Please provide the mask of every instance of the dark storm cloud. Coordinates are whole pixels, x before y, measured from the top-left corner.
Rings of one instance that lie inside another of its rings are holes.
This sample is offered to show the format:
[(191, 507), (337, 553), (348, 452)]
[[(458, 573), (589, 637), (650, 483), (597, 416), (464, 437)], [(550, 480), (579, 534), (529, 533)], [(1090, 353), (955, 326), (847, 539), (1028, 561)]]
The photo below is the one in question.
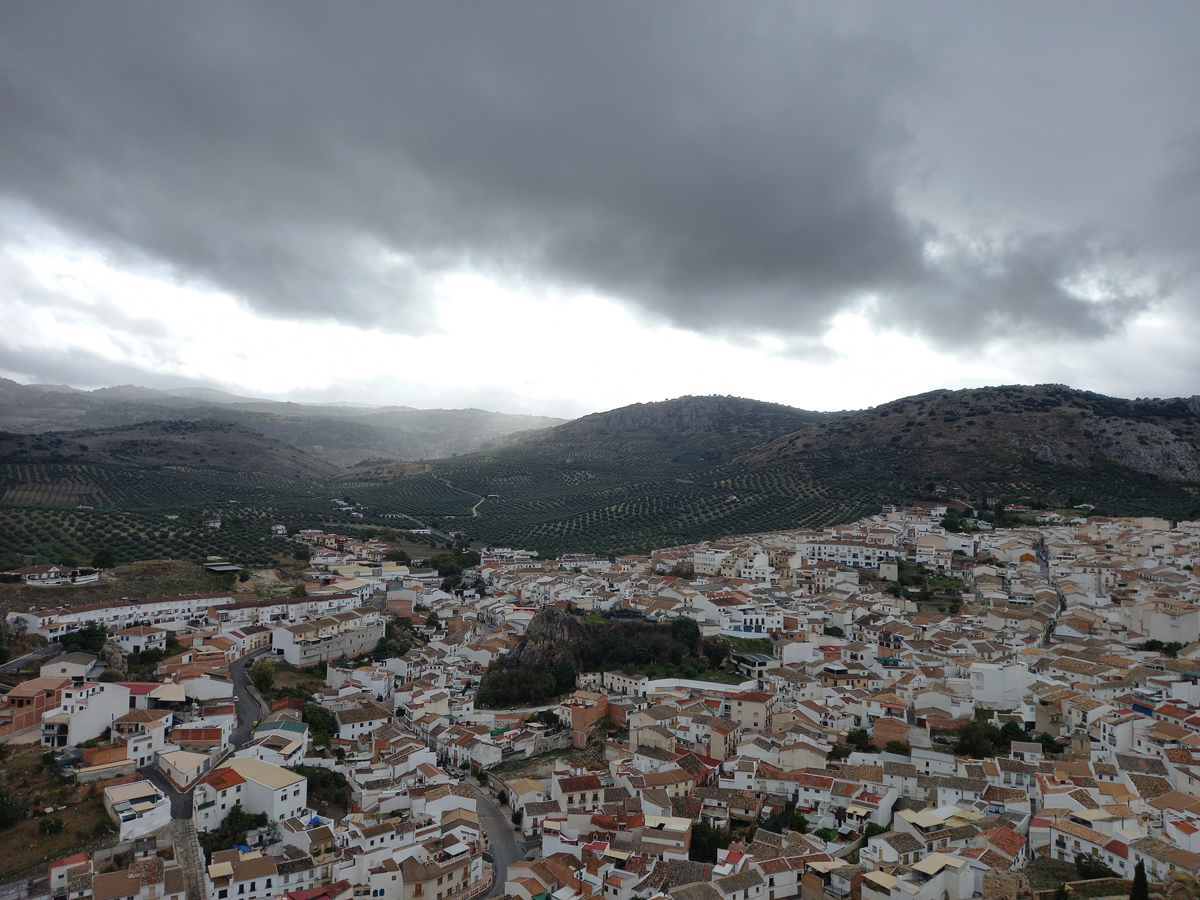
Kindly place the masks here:
[[(981, 115), (1042, 120), (1056, 111), (1025, 109), (1003, 90), (1007, 72), (962, 56), (994, 34), (1011, 66), (1021, 66), (1028, 31), (1039, 64), (1056, 51), (1085, 64), (1096, 58), (1071, 44), (1074, 22), (1043, 23), (1036, 7), (977, 26), (923, 6), (926, 21), (892, 20), (886, 7), (829, 14), (823, 6), (662, 4), (147, 4), (7, 4), (0, 13), (0, 192), (99, 245), (123, 264), (166, 264), (179, 279), (217, 284), (267, 315), (338, 319), (418, 331), (427, 328), (431, 278), (464, 265), (538, 284), (600, 290), (683, 327), (705, 332), (774, 331), (804, 343), (840, 312), (868, 302), (884, 322), (945, 342), (1033, 324), (1051, 334), (1093, 336), (1111, 332), (1157, 297), (1158, 288), (1128, 289), (1120, 278), (1098, 299), (1082, 300), (1068, 285), (1117, 259), (1134, 274), (1163, 265), (1151, 247), (1132, 245), (1108, 205), (1047, 209), (1024, 221), (991, 204), (971, 224), (1001, 235), (981, 242), (954, 223), (963, 191), (946, 188), (928, 208), (907, 202), (921, 179), (956, 162), (923, 157), (930, 136), (990, 130), (955, 110), (971, 108), (946, 82), (968, 68), (983, 79)], [(1076, 148), (1069, 140), (1043, 164), (1069, 181)], [(1001, 178), (1023, 190), (1032, 159)], [(1108, 99), (1114, 114), (1129, 110), (1126, 93)], [(981, 154), (1006, 159), (1003, 139)], [(1177, 7), (1187, 33), (1196, 17)], [(965, 163), (966, 180), (988, 178)]]

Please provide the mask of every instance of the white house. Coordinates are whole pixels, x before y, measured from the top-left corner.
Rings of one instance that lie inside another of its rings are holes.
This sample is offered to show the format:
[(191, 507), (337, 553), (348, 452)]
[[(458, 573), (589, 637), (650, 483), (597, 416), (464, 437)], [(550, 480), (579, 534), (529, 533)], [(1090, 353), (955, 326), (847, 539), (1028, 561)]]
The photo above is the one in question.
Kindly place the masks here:
[(198, 831), (209, 831), (218, 827), (235, 804), (240, 804), (245, 811), (253, 814), (265, 813), (271, 822), (280, 822), (287, 818), (303, 816), (307, 808), (307, 781), (304, 777), (266, 762), (252, 758), (233, 758), (201, 779), (196, 785), (193, 797), (193, 821)]
[(42, 717), (42, 746), (53, 749), (74, 746), (102, 735), (105, 730), (111, 728), (117, 719), (129, 712), (129, 689), (119, 684), (109, 683), (79, 682), (63, 689), (60, 706), (47, 711)]
[(154, 650), (165, 651), (168, 633), (166, 628), (154, 626), (138, 625), (118, 631), (110, 637), (116, 641), (124, 653), (138, 653)]
[(171, 802), (155, 785), (148, 781), (142, 780), (107, 788), (104, 792), (104, 807), (120, 829), (119, 839), (123, 841), (149, 834), (169, 825), (171, 820)]

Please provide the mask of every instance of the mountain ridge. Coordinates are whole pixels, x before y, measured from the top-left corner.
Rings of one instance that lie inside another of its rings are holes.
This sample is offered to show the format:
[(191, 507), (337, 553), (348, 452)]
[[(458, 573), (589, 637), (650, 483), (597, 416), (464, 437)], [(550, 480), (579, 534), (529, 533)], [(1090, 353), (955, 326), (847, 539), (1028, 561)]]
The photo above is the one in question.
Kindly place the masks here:
[(355, 406), (331, 404), (308, 404), (247, 398), (207, 388), (152, 389), (125, 385), (87, 391), (56, 385), (24, 385), (0, 378), (0, 430), (30, 434), (91, 428), (109, 428), (163, 420), (223, 420), (254, 430), (343, 467), (371, 457), (415, 459), (448, 456), (491, 446), (509, 435), (561, 424), (563, 419), (472, 410), (419, 409), (402, 406)]
[[(112, 428), (30, 435), (0, 434), (0, 474), (7, 503), (47, 506), (95, 502), (150, 509), (185, 503), (195, 490), (209, 497), (250, 497), (264, 515), (283, 506), (327, 519), (332, 498), (362, 504), (364, 525), (388, 526), (398, 517), (497, 544), (532, 547), (549, 554), (570, 551), (625, 553), (736, 534), (820, 526), (859, 518), (892, 503), (955, 498), (972, 507), (999, 499), (1065, 507), (1086, 501), (1103, 513), (1200, 517), (1200, 397), (1126, 400), (1054, 385), (1008, 386), (917, 394), (857, 412), (820, 413), (736, 397), (690, 396), (609, 410), (540, 430), (502, 435), (475, 452), (414, 461), (380, 451), (350, 456), (365, 439), (354, 419), (304, 419), (261, 414), (250, 420), (205, 406), (209, 418), (162, 420)], [(328, 447), (308, 448), (323, 435), (339, 437), (346, 464), (330, 463)], [(402, 412), (373, 413), (370, 435), (405, 419)], [(88, 465), (107, 471), (81, 473)]]

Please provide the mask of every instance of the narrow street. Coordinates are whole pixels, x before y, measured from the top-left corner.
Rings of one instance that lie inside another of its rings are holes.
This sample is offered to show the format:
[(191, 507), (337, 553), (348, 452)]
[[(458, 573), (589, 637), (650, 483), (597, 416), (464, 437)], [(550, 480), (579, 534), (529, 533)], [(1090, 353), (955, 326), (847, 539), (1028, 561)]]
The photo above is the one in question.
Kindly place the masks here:
[(23, 666), (32, 662), (47, 658), (63, 651), (58, 644), (51, 644), (9, 661), (0, 667), (0, 673), (16, 674)]
[(160, 789), (171, 801), (172, 819), (191, 821), (193, 812), (192, 791), (179, 791), (169, 780), (157, 766), (150, 765), (140, 768), (139, 774)]
[(231, 736), (231, 745), (236, 749), (250, 740), (253, 730), (253, 721), (264, 719), (265, 713), (252, 693), (249, 670), (258, 659), (274, 657), (270, 648), (264, 648), (239, 659), (229, 664), (228, 668), (234, 685), (235, 706), (237, 719), (237, 725)]
[[(518, 839), (510, 819), (511, 813), (504, 807), (499, 806), (485, 791), (473, 786), (478, 800), (477, 809), (480, 822), (487, 836), (494, 867), (494, 884), (484, 899), (502, 895), (507, 876), (507, 870), (510, 865), (523, 859), (526, 853), (526, 845)], [(531, 841), (530, 848), (535, 845)]]

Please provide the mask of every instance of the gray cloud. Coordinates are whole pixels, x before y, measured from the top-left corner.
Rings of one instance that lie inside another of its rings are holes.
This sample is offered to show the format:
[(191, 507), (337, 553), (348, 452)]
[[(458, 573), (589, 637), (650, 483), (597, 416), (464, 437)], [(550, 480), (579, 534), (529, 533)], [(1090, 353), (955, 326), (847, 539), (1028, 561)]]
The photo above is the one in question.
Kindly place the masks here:
[[(945, 345), (1019, 328), (1089, 338), (1110, 334), (1164, 295), (1191, 263), (1183, 228), (1197, 220), (1195, 165), (1181, 149), (1200, 124), (1195, 111), (1197, 10), (1177, 4), (1146, 11), (1108, 7), (1109, 19), (1003, 4), (987, 7), (907, 6), (902, 20), (887, 8), (654, 4), (413, 4), (221, 3), (174, 6), (127, 2), (98, 5), (12, 4), (0, 10), (0, 194), (23, 202), (129, 265), (166, 264), (182, 280), (199, 280), (229, 290), (266, 315), (357, 321), (395, 330), (427, 331), (430, 286), (439, 273), (465, 266), (546, 284), (601, 291), (684, 328), (713, 333), (774, 331), (803, 348), (842, 310), (860, 308), (868, 297), (881, 321)], [(1158, 276), (1158, 287), (1133, 289), (1116, 276), (1101, 299), (1082, 300), (1068, 286), (1092, 270)], [(1152, 200), (1169, 183), (1174, 206)]]

